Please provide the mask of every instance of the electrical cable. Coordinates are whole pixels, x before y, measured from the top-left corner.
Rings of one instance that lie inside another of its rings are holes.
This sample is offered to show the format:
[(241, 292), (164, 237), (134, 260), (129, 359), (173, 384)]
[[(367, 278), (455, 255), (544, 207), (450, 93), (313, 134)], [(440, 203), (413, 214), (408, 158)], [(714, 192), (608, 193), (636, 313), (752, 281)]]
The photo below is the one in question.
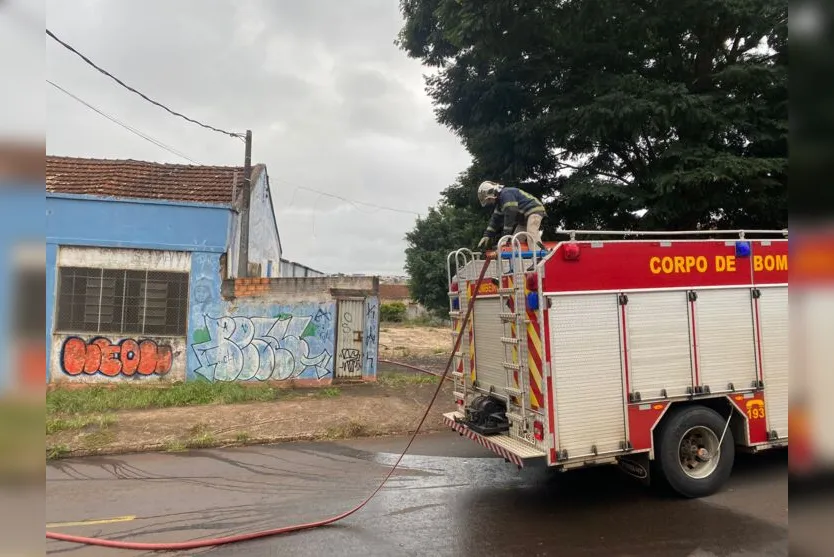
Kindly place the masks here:
[(297, 186), (295, 190), (303, 190), (319, 194), (319, 195), (333, 198), (355, 205), (363, 205), (382, 210), (386, 210), (395, 212), (420, 216), (420, 213), (412, 211), (379, 205), (372, 203), (357, 201), (353, 200), (334, 194), (303, 186)]
[[(474, 303), (469, 303), (454, 345), (441, 378), (429, 404), (405, 447), (391, 468), (376, 489), (362, 502), (344, 513), (319, 521), (224, 537), (182, 542), (155, 543), (143, 542), (130, 542), (71, 535), (46, 531), (46, 538), (65, 542), (111, 548), (147, 551), (169, 551), (188, 550), (218, 546), (264, 538), (326, 526), (349, 517), (363, 508), (381, 491), (398, 467), (415, 440), (443, 386), (443, 380), (448, 374), (460, 345), (465, 326), (472, 314)], [(484, 261), (480, 274), (475, 284), (471, 301), (474, 302), (491, 260), (487, 257)]]
[(198, 121), (173, 110), (161, 103), (152, 99), (143, 93), (130, 86), (106, 70), (96, 64), (86, 56), (70, 45), (59, 38), (50, 30), (46, 28), (46, 34), (65, 48), (79, 57), (88, 64), (103, 74), (109, 77), (126, 89), (138, 95), (148, 102), (165, 110), (171, 114), (207, 129), (233, 137), (244, 138), (245, 134), (224, 130)]
[(197, 165), (202, 164), (172, 147), (165, 144), (160, 141), (121, 121), (109, 115), (70, 92), (64, 88), (47, 79), (46, 82), (58, 90), (95, 112), (138, 136), (171, 153)]

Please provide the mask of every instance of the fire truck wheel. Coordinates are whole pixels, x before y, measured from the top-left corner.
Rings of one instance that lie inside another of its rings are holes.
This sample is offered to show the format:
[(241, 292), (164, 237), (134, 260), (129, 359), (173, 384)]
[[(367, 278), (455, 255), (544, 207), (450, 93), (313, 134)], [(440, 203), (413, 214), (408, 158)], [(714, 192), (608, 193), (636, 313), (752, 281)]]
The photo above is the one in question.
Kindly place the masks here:
[(733, 466), (735, 447), (734, 439), (731, 431), (727, 429), (721, 448), (718, 444), (727, 422), (721, 415), (709, 408), (702, 406), (690, 406), (683, 408), (671, 415), (661, 428), (659, 433), (657, 454), (662, 475), (671, 488), (679, 494), (685, 497), (695, 498), (707, 496), (719, 490), (729, 477)]

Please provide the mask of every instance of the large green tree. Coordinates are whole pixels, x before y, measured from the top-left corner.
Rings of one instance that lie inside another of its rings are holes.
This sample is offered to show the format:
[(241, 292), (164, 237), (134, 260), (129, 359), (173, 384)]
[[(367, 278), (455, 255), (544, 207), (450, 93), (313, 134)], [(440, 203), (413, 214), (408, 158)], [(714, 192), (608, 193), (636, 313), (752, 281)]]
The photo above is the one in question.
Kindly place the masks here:
[(686, 229), (787, 226), (787, 3), (768, 0), (400, 0), (405, 22), (397, 42), (405, 52), (436, 71), (426, 82), (439, 121), (456, 133), (473, 157), (473, 166), (443, 193), (441, 204), (408, 235), (407, 265), (416, 298), (434, 309), (445, 306), (444, 264), (431, 268), (448, 250), (477, 242), (488, 214), (476, 205), (475, 188), (485, 178), (522, 187), (546, 200), (548, 211), (544, 234), (557, 228)]

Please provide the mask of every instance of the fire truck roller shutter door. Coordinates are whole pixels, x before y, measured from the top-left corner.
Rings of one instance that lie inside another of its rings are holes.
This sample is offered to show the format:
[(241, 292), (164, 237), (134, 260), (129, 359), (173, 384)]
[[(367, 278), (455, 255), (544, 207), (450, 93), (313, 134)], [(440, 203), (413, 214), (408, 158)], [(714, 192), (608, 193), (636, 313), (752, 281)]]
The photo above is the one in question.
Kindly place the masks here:
[(499, 315), (501, 311), (500, 302), (497, 298), (476, 298), (473, 319), (476, 354), (475, 358), (478, 387), (489, 390), (490, 386), (494, 386), (497, 392), (503, 392), (502, 388), (507, 386), (507, 373), (503, 366), (504, 352), (501, 339), (503, 335), (502, 324)]
[(697, 291), (697, 299), (694, 303), (698, 367), (701, 386), (708, 386), (713, 393), (728, 391), (728, 385), (732, 384), (736, 390), (752, 388), (758, 376), (755, 351), (755, 333), (753, 313), (753, 300), (750, 288), (731, 288), (726, 289), (704, 290)]
[(661, 291), (629, 294), (626, 308), (630, 379), (631, 392), (639, 392), (642, 400), (660, 398), (664, 388), (668, 396), (685, 396), (693, 382), (692, 352), (690, 348), (690, 332), (691, 324), (686, 291)]
[(759, 320), (763, 379), (765, 386), (766, 418), (769, 431), (776, 431), (779, 438), (788, 438), (788, 413), (789, 387), (788, 338), (789, 332), (788, 286), (760, 288), (761, 295), (758, 299), (758, 312)]
[(567, 450), (569, 458), (591, 455), (594, 445), (599, 453), (617, 452), (626, 438), (621, 347), (620, 309), (617, 296), (613, 294), (553, 296), (549, 314), (551, 345), (551, 370), (555, 395), (556, 430), (559, 450)]

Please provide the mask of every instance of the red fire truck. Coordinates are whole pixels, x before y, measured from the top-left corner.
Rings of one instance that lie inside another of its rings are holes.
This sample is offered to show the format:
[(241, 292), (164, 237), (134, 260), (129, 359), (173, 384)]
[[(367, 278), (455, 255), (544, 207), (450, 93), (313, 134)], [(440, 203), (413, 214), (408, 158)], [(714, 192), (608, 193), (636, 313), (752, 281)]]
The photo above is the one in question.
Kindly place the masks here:
[[(502, 238), (495, 251), (483, 256), (464, 248), (448, 254), (449, 305), (456, 336), (464, 328), (452, 371), (456, 411), (443, 415), (448, 426), (520, 467), (539, 462), (560, 470), (613, 463), (647, 483), (653, 470), (683, 497), (701, 497), (717, 491), (730, 475), (736, 450), (759, 451), (788, 445), (788, 231), (710, 231), (637, 234), (605, 231), (565, 232), (566, 240), (528, 248), (526, 232)], [(475, 296), (474, 288), (485, 264), (487, 268)], [(472, 303), (471, 319), (464, 319)]]

